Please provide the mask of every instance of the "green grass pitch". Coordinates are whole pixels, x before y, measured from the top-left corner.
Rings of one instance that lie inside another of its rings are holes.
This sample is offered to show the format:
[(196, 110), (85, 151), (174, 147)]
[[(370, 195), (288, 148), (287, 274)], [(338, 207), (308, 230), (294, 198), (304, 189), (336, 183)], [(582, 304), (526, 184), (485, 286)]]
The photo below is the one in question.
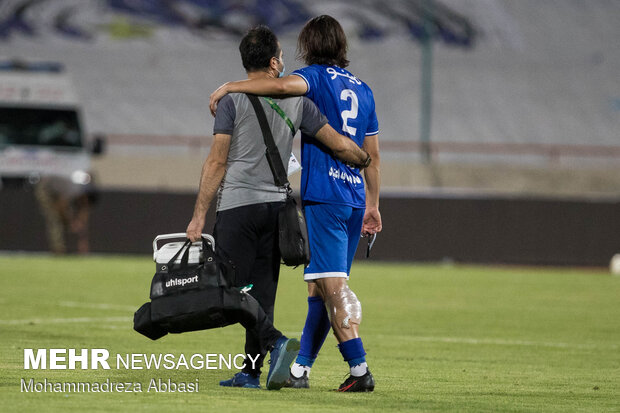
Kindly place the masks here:
[[(548, 269), (394, 264), (355, 262), (350, 283), (363, 305), (362, 337), (368, 354), (367, 359), (378, 386), (373, 394), (342, 394), (332, 391), (345, 379), (348, 369), (336, 347), (336, 341), (330, 334), (313, 369), (310, 390), (285, 389), (278, 391), (220, 388), (217, 382), (232, 375), (233, 370), (138, 370), (116, 369), (114, 355), (132, 353), (190, 355), (197, 353), (243, 354), (243, 330), (240, 326), (168, 336), (154, 342), (132, 331), (132, 312), (148, 299), (148, 291), (155, 266), (148, 257), (56, 257), (21, 255), (0, 256), (0, 411), (57, 411), (68, 412), (101, 411), (145, 412), (239, 411), (252, 412), (352, 412), (369, 411), (550, 412), (582, 411), (587, 412), (620, 411), (620, 279), (600, 270)], [(111, 370), (25, 370), (23, 348), (102, 348), (109, 349)], [(306, 288), (299, 269), (282, 268), (276, 308), (276, 326), (287, 335), (299, 337), (305, 320)], [(141, 382), (142, 393), (37, 393), (21, 391), (21, 378), (57, 382)], [(152, 378), (185, 382), (200, 382), (198, 393), (146, 392)]]

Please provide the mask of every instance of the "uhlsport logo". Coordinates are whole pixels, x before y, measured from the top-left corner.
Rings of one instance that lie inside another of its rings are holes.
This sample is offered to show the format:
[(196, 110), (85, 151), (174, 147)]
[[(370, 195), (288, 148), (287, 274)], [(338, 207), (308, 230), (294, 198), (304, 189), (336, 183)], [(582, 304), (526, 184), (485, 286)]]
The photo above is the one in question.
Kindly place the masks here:
[(188, 284), (198, 283), (198, 277), (196, 274), (196, 276), (184, 278), (174, 278), (167, 281), (166, 281), (165, 285), (167, 288), (171, 287), (184, 286)]

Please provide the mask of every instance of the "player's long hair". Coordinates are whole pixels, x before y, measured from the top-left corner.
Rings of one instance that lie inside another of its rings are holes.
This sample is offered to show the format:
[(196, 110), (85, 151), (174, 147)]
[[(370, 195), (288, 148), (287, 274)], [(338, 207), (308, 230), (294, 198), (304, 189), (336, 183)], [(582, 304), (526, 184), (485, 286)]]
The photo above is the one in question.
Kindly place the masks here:
[(297, 48), (297, 57), (308, 65), (317, 64), (334, 65), (344, 68), (348, 66), (349, 62), (347, 59), (347, 40), (344, 31), (338, 21), (329, 15), (321, 15), (310, 20), (303, 28), (299, 34)]

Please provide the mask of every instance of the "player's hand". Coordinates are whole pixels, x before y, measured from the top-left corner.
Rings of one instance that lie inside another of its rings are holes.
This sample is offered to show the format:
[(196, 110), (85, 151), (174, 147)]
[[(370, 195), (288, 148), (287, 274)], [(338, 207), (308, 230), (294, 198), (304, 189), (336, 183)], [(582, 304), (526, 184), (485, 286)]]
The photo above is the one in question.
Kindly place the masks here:
[(202, 231), (204, 227), (204, 220), (200, 220), (193, 218), (190, 222), (187, 228), (186, 233), (186, 237), (193, 242), (199, 241), (202, 236)]
[(361, 234), (374, 234), (382, 231), (382, 222), (380, 213), (378, 208), (367, 208), (365, 212)]
[(217, 89), (210, 95), (210, 102), (209, 106), (212, 116), (216, 117), (215, 116), (218, 102), (227, 94), (228, 94), (227, 87), (227, 83), (226, 83), (222, 85)]

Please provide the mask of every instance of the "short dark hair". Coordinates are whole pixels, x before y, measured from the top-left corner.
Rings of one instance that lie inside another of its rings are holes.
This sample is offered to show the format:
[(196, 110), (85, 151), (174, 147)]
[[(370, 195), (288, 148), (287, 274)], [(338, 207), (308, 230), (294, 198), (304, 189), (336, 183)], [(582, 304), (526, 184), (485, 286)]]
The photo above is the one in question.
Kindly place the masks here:
[(338, 21), (329, 15), (322, 15), (309, 20), (299, 34), (297, 48), (297, 57), (302, 60), (308, 65), (317, 64), (334, 65), (344, 68), (348, 66), (349, 62), (346, 55), (348, 47), (345, 33)]
[(273, 32), (265, 25), (260, 25), (249, 30), (242, 40), (239, 46), (239, 50), (241, 55), (243, 66), (247, 72), (259, 71), (264, 70), (269, 67), (271, 57), (279, 57), (279, 53), (280, 49), (277, 38)]

